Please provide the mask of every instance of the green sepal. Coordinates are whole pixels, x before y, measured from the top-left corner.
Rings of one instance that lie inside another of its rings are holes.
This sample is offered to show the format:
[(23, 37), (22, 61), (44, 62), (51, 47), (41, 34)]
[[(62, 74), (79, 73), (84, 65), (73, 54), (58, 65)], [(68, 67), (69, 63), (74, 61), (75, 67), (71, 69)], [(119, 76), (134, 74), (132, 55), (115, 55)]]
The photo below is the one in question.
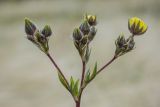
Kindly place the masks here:
[(86, 48), (85, 59), (86, 64), (87, 63), (91, 54), (91, 48), (90, 50), (88, 44)]

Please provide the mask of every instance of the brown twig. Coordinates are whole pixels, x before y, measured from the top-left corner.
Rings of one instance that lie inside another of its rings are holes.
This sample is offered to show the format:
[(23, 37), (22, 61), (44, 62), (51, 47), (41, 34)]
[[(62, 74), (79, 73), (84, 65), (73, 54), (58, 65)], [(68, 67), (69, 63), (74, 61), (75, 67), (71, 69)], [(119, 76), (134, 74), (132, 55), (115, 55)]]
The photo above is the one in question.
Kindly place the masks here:
[(117, 57), (115, 54), (114, 57), (107, 63), (98, 70), (97, 73), (98, 74), (102, 71), (115, 60)]

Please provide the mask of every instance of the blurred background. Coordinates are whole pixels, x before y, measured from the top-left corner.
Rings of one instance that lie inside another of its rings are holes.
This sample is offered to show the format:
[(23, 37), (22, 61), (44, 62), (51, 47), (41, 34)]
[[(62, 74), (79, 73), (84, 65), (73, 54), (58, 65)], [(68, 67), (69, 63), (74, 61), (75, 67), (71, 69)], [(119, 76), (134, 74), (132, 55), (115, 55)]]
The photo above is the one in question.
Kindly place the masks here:
[(75, 78), (80, 78), (81, 74), (81, 65), (77, 50), (75, 48), (72, 41), (72, 35), (73, 29), (81, 23), (83, 15), (86, 13), (96, 14), (98, 22), (97, 26), (98, 30), (97, 35), (91, 45), (92, 51), (90, 62), (88, 64), (88, 68), (93, 66), (96, 61), (98, 61), (98, 67), (100, 67), (113, 57), (115, 49), (115, 45), (114, 43), (119, 34), (123, 32), (126, 37), (130, 35), (128, 28), (128, 18), (136, 16), (144, 20), (149, 26), (148, 31), (143, 35), (135, 38), (136, 44), (136, 48), (131, 52), (119, 58), (94, 80), (86, 89), (83, 94), (82, 101), (82, 107), (160, 107), (160, 50), (159, 45), (160, 47), (160, 0), (83, 0), (0, 0), (0, 107), (74, 107), (75, 105), (71, 96), (70, 95), (59, 82), (56, 71), (47, 57), (35, 46), (31, 42), (27, 40), (24, 30), (24, 18), (27, 17), (34, 21), (41, 30), (45, 24), (50, 25), (53, 31), (53, 35), (50, 39), (50, 52), (69, 80), (71, 74)]

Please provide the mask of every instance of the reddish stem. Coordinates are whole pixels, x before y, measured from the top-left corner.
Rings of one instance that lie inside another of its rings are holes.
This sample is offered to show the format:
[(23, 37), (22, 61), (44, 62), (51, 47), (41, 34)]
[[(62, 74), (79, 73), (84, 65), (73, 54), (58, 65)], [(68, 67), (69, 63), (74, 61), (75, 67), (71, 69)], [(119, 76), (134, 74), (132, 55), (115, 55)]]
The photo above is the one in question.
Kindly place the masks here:
[(85, 74), (86, 64), (83, 60), (82, 62), (82, 74), (81, 81), (81, 85), (80, 86), (82, 87), (84, 79)]
[(118, 57), (114, 56), (111, 60), (98, 70), (97, 73), (98, 74), (102, 71), (109, 65)]
[(49, 58), (58, 71), (63, 77), (65, 80), (67, 84), (68, 86), (69, 84), (66, 78), (59, 67), (58, 66), (54, 60), (48, 52), (47, 54), (48, 58)]
[(80, 107), (80, 101), (79, 101), (77, 102), (76, 103), (76, 107)]

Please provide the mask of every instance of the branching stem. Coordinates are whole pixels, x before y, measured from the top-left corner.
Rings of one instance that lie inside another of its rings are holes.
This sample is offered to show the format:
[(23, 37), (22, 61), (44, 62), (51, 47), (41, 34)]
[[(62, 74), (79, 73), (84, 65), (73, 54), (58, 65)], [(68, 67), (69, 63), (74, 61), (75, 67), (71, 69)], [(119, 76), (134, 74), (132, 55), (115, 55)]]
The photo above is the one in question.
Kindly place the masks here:
[[(101, 72), (108, 66), (117, 58), (118, 58), (115, 54), (114, 57), (108, 62), (98, 70), (96, 75), (97, 75)], [(93, 78), (85, 85), (86, 86), (82, 88), (82, 92), (83, 90), (94, 78)]]
[(84, 79), (85, 75), (86, 65), (85, 61), (82, 60), (82, 73), (81, 80), (80, 89), (78, 101), (76, 103), (76, 107), (80, 107), (81, 100), (81, 96), (84, 88), (83, 89)]

